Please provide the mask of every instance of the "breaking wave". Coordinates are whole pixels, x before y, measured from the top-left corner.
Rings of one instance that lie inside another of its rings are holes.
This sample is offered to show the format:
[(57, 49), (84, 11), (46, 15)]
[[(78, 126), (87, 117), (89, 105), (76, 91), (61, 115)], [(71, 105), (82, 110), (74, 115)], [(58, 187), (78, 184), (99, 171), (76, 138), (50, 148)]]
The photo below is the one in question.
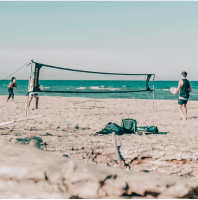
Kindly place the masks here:
[(99, 87), (89, 87), (89, 89), (98, 90), (120, 90), (122, 88), (115, 88), (109, 87), (111, 88), (106, 88), (103, 86)]
[(89, 87), (80, 87), (75, 89), (82, 90), (87, 90), (85, 89), (94, 90), (119, 90), (122, 88), (114, 88), (110, 87), (106, 88), (103, 86), (98, 87), (96, 86), (93, 86)]
[(78, 87), (80, 88), (75, 88), (81, 90), (87, 89), (87, 87)]

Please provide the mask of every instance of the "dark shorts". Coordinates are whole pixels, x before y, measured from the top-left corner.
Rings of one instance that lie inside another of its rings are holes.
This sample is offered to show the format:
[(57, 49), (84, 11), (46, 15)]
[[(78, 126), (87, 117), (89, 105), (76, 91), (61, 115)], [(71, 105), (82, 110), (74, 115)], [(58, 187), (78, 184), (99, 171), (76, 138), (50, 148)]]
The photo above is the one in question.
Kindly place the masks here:
[(180, 105), (187, 104), (188, 100), (180, 99), (178, 99), (178, 104)]
[(8, 99), (13, 98), (14, 98), (13, 88), (8, 88), (8, 90), (9, 94)]

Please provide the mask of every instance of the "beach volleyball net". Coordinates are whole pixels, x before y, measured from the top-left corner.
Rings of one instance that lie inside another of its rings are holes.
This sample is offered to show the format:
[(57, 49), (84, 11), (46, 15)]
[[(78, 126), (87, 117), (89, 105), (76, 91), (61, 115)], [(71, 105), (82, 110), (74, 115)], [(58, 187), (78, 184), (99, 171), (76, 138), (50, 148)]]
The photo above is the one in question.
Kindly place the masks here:
[[(58, 93), (79, 94), (88, 93), (92, 94), (103, 93), (121, 93), (144, 92), (154, 92), (154, 82), (155, 74), (133, 74), (123, 73), (103, 72), (89, 71), (67, 68), (45, 64), (43, 64), (32, 61), (31, 65), (30, 74), (30, 80), (33, 84), (31, 89), (28, 89), (28, 93), (34, 92), (49, 93)], [(150, 85), (150, 79), (153, 82)], [(87, 81), (84, 80), (91, 80)]]

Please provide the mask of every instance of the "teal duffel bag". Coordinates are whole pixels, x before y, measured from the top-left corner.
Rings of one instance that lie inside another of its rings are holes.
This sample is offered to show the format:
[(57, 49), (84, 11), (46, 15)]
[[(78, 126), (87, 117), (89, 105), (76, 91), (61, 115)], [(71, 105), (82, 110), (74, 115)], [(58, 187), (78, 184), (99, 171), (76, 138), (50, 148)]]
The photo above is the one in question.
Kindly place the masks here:
[(136, 133), (137, 129), (137, 121), (131, 118), (126, 118), (128, 119), (122, 119), (121, 127), (123, 128), (124, 132), (129, 133)]
[(156, 134), (159, 133), (158, 128), (155, 126), (142, 126), (144, 127), (139, 127), (138, 126), (137, 131), (142, 132), (148, 132)]

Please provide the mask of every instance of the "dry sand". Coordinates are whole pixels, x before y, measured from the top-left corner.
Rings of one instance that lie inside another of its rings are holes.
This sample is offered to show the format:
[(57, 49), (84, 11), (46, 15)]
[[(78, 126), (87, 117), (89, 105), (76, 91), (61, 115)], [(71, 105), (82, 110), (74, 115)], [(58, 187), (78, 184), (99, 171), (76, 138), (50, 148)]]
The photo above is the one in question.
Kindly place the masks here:
[[(161, 134), (155, 134), (139, 136), (134, 134), (128, 135), (117, 136), (120, 154), (127, 165), (134, 171), (146, 171), (152, 173), (181, 176), (188, 178), (198, 176), (198, 144), (198, 122), (198, 101), (189, 101), (188, 106), (189, 119), (186, 121), (179, 120), (179, 115), (177, 107), (177, 101), (173, 100), (155, 100), (155, 109), (153, 112), (153, 104), (152, 100), (125, 99), (99, 99), (55, 97), (41, 96), (38, 110), (34, 109), (35, 100), (33, 101), (28, 116), (44, 115), (39, 118), (27, 121), (18, 122), (12, 133), (8, 131), (14, 124), (7, 125), (0, 127), (1, 138), (16, 143), (29, 143), (29, 140), (36, 137), (42, 144), (42, 148), (55, 154), (72, 158), (81, 159), (88, 162), (105, 165), (116, 166), (115, 152), (112, 143), (112, 139), (110, 135), (100, 136), (92, 136), (95, 132), (102, 130), (109, 121), (120, 125), (123, 118), (133, 118), (137, 120), (138, 126), (157, 126)], [(0, 123), (25, 117), (25, 112), (27, 97), (21, 96), (16, 96), (14, 106), (11, 102), (5, 103), (6, 96), (0, 96), (0, 108), (1, 110)], [(74, 128), (77, 124), (79, 129)]]

